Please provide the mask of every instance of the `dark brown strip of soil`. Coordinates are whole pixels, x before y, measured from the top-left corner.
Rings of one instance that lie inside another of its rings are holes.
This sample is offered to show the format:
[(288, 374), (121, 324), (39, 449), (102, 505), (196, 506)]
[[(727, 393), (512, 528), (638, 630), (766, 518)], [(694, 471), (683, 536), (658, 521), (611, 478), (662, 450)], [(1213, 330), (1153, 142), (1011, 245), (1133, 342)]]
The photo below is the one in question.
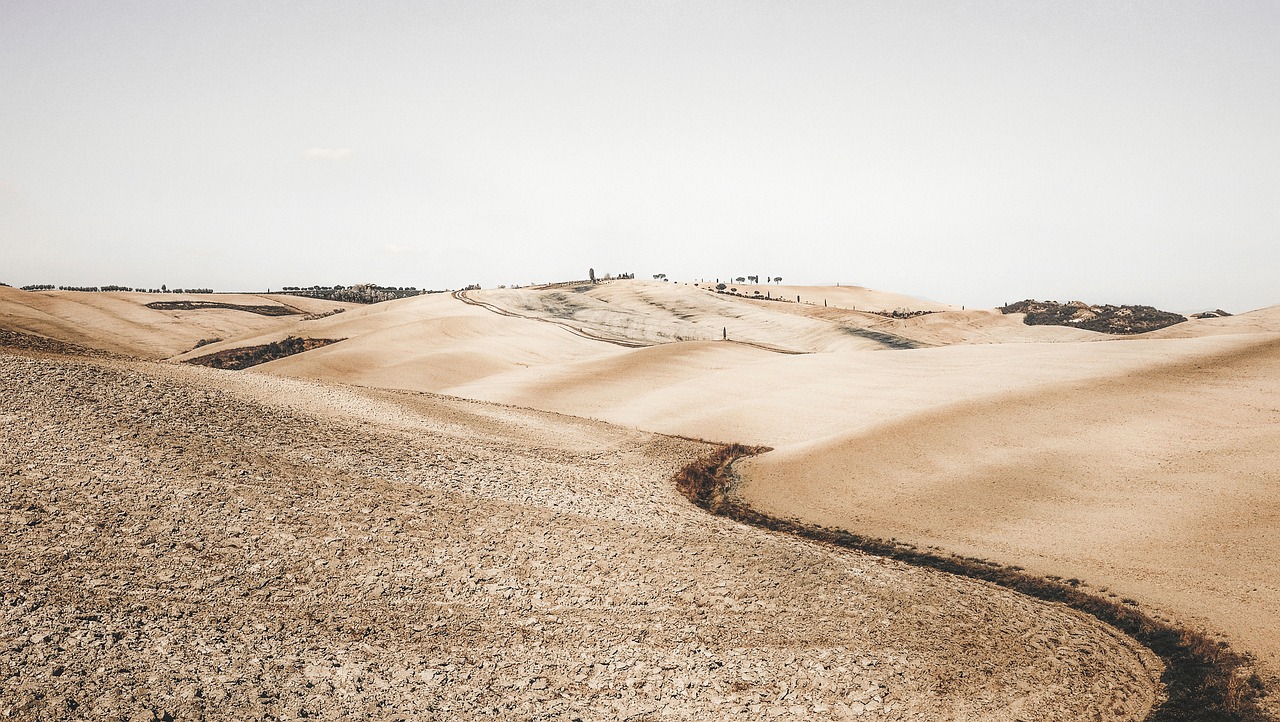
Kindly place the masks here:
[(240, 370), (335, 343), (343, 339), (325, 339), (301, 338), (290, 336), (283, 340), (267, 344), (223, 350), (187, 360), (186, 363), (201, 365), (222, 369)]
[(158, 301), (146, 304), (148, 308), (159, 310), (193, 310), (216, 309), (227, 309), (247, 312), (265, 316), (277, 316), (302, 315), (302, 311), (281, 305), (243, 305), (209, 301), (176, 300), (178, 301)]
[(1146, 718), (1150, 722), (1275, 722), (1256, 702), (1267, 693), (1260, 678), (1252, 671), (1252, 659), (1191, 629), (1180, 628), (1147, 615), (1130, 600), (1118, 602), (1082, 591), (1077, 580), (1066, 582), (1031, 575), (1017, 568), (975, 558), (923, 551), (913, 545), (862, 536), (846, 530), (775, 518), (757, 511), (730, 497), (734, 478), (731, 464), (738, 458), (762, 453), (770, 449), (730, 443), (699, 459), (677, 473), (675, 481), (679, 490), (694, 504), (714, 514), (762, 528), (970, 578), (983, 580), (1046, 601), (1061, 603), (1098, 618), (1149, 648), (1163, 660), (1166, 668), (1162, 678), (1167, 698)]

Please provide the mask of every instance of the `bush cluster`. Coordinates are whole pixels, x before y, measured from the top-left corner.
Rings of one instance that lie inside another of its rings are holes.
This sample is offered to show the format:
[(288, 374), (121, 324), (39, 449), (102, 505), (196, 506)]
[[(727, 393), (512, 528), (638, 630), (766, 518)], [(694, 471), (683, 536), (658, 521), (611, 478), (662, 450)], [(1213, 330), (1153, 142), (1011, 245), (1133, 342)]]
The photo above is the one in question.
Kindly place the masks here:
[(1065, 304), (1051, 301), (1040, 302), (1033, 299), (1029, 299), (1001, 307), (1003, 313), (1025, 313), (1024, 323), (1028, 325), (1063, 325), (1103, 333), (1126, 335), (1144, 333), (1187, 321), (1184, 316), (1143, 305), (1089, 305), (1078, 301)]
[(415, 287), (386, 287), (373, 284), (358, 284), (351, 286), (316, 286), (308, 287), (286, 286), (281, 291), (286, 294), (334, 301), (369, 304), (419, 295), (433, 291), (420, 290)]

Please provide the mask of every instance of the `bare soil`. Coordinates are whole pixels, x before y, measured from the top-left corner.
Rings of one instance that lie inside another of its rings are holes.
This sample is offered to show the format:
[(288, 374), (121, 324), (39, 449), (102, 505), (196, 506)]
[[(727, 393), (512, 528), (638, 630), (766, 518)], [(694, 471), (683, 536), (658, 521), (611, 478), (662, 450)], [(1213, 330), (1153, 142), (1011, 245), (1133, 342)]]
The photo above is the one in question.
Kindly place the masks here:
[(1158, 697), (1159, 662), (1130, 639), (1082, 614), (985, 584), (801, 541), (709, 516), (678, 495), (671, 476), (708, 446), (572, 418), (419, 394), (377, 391), (192, 367), (0, 352), (0, 540), (0, 714), (12, 719), (659, 719), (1142, 719)]

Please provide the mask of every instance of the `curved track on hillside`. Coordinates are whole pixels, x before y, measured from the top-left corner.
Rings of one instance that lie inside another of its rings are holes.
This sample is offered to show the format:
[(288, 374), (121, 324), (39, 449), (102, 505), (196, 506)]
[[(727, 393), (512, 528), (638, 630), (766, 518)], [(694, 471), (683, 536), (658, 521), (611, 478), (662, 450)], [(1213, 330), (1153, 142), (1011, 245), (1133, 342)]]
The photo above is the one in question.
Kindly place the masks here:
[[(628, 348), (646, 348), (661, 344), (641, 342), (620, 337), (603, 335), (568, 323), (563, 320), (528, 314), (522, 314), (469, 296), (466, 290), (452, 292), (453, 297), (467, 304), (483, 308), (493, 313), (504, 316), (547, 323), (560, 327), (580, 337)], [(772, 352), (790, 355), (801, 355), (809, 353), (751, 341), (726, 339), (731, 342)]]
[(452, 292), (454, 298), (466, 304), (482, 308), (493, 313), (504, 316), (547, 323), (563, 328), (573, 334), (585, 338), (628, 348), (644, 348), (655, 345), (621, 338), (601, 335), (569, 324), (561, 320), (517, 313), (469, 296), (468, 291), (461, 290)]

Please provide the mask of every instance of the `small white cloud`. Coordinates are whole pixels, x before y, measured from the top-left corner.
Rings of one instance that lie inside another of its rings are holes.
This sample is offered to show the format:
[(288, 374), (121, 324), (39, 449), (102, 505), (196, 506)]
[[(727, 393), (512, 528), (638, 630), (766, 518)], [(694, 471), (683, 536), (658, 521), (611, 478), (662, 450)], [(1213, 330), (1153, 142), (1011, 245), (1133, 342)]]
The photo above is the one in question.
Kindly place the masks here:
[(353, 151), (349, 148), (335, 148), (313, 147), (308, 149), (305, 153), (306, 157), (330, 160), (344, 160), (349, 158), (353, 155)]

